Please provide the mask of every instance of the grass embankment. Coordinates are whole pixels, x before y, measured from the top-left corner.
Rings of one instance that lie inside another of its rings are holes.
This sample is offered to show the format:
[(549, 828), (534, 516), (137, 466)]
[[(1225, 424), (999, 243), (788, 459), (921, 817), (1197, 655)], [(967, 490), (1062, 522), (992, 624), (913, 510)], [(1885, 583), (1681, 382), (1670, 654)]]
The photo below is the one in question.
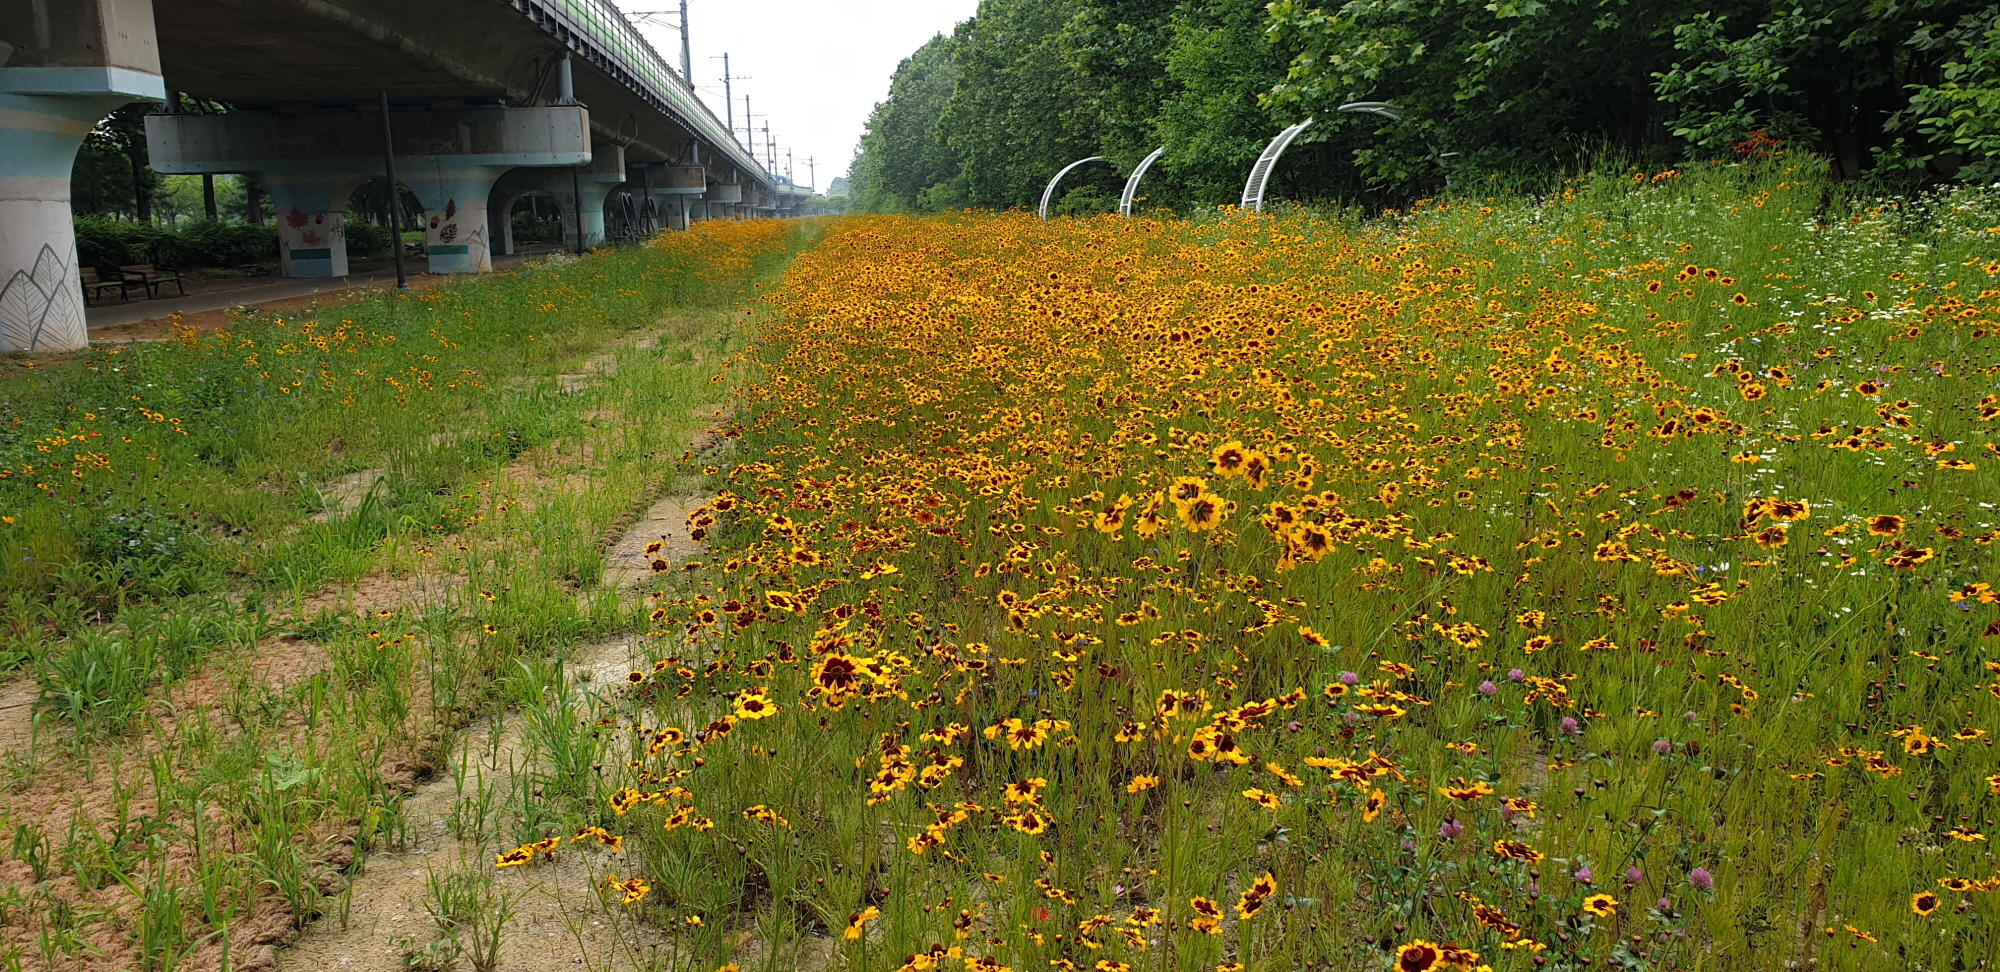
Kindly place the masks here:
[[(9, 738), (0, 808), (0, 957), (10, 969), (252, 968), (269, 962), (269, 945), (329, 908), (358, 856), (404, 838), (401, 803), (412, 781), (442, 766), (441, 743), (480, 710), (568, 693), (559, 659), (582, 638), (644, 628), (645, 617), (599, 586), (607, 537), (664, 492), (703, 481), (688, 449), (725, 393), (718, 375), (741, 340), (727, 310), (813, 237), (811, 223), (708, 224), (643, 248), (556, 262), (400, 298), (377, 297), (316, 314), (248, 319), (230, 331), (36, 361), (8, 361), (0, 386), (0, 569), (8, 626), (0, 631), (10, 696), (35, 701), (34, 739)], [(486, 811), (454, 823), (467, 839), (519, 841), (547, 817), (523, 786), (480, 796)], [(530, 731), (525, 751), (541, 761), (540, 737)]]
[(789, 270), (739, 404), (746, 458), (696, 519), (712, 547), (656, 629), (662, 656), (624, 703), (630, 744), (614, 743), (564, 806), (595, 806), (648, 866), (633, 909), (677, 930), (677, 969), (815, 965), (824, 942), (851, 968), (1088, 969), (1712, 969), (1984, 967), (2000, 944), (1991, 843), (1997, 797), (1994, 568), (2000, 195), (1986, 189), (1834, 212), (1810, 165), (1582, 179), (1551, 200), (1461, 199), (1362, 224), (1298, 215), (1201, 223), (973, 216), (845, 219)]

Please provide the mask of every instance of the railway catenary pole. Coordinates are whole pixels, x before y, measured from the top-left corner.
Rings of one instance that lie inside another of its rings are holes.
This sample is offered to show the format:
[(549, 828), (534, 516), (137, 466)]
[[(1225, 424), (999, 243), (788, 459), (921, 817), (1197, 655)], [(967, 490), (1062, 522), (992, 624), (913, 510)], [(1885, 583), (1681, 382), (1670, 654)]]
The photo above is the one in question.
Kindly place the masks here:
[(688, 5), (687, 0), (681, 0), (679, 7), (681, 44), (682, 49), (681, 54), (683, 79), (691, 88), (694, 84), (691, 69), (691, 52), (688, 15)]
[(733, 96), (731, 92), (731, 77), (728, 52), (722, 55), (723, 63), (723, 83), (725, 91), (725, 103), (726, 125), (733, 139), (735, 135), (733, 120)]

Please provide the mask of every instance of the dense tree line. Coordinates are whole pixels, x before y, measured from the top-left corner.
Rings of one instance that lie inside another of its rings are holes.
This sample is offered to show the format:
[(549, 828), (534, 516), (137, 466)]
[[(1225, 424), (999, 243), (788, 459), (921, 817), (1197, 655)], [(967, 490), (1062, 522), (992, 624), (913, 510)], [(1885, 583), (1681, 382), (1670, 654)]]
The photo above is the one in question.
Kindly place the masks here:
[[(876, 106), (851, 173), (854, 205), (875, 211), (1032, 206), (1050, 175), (1074, 159), (1103, 154), (1112, 164), (1081, 169), (1063, 203), (1081, 211), (1106, 207), (1130, 168), (1157, 145), (1168, 149), (1145, 186), (1150, 202), (1181, 208), (1236, 201), (1247, 171), (1268, 139), (1287, 124), (1315, 118), (1273, 177), (1274, 190), (1289, 197), (1383, 202), (1433, 190), (1449, 179), (1526, 183), (1610, 158), (1650, 165), (1769, 152), (1778, 145), (1823, 155), (1836, 177), (1902, 181), (2000, 178), (2000, 4), (1972, 0), (1275, 0), (982, 0), (975, 17), (924, 45), (896, 69), (888, 99)], [(1403, 121), (1333, 110), (1344, 102), (1391, 101)]]

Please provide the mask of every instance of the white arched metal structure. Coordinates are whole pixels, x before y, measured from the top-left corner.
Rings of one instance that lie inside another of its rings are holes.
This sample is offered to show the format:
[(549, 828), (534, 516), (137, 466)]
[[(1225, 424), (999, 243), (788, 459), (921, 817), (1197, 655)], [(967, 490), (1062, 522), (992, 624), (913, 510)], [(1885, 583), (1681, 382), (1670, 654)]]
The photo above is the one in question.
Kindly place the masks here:
[[(1352, 102), (1339, 106), (1336, 110), (1340, 112), (1372, 114), (1397, 123), (1403, 120), (1401, 112), (1388, 102)], [(1435, 155), (1441, 166), (1446, 159), (1457, 157), (1459, 153), (1453, 152), (1446, 152)], [(1445, 180), (1447, 187), (1452, 185), (1450, 172), (1447, 168), (1445, 172)]]
[(1400, 122), (1402, 118), (1400, 112), (1387, 102), (1351, 102), (1340, 106), (1336, 110), (1341, 112), (1374, 114), (1392, 121)]
[(1309, 118), (1282, 131), (1267, 146), (1256, 162), (1247, 180), (1240, 204), (1241, 208), (1261, 212), (1266, 184), (1278, 159), (1295, 138), (1314, 122)]
[(1142, 160), (1127, 180), (1121, 196), (1120, 211), (1121, 217), (1130, 217), (1137, 189), (1141, 180), (1152, 164), (1162, 156), (1165, 150), (1165, 145), (1156, 149)]
[(1048, 183), (1040, 202), (1039, 211), (1040, 218), (1047, 219), (1049, 206), (1056, 187), (1060, 180), (1070, 171), (1084, 164), (1095, 161), (1106, 161), (1102, 156), (1092, 156), (1071, 163), (1059, 171)]

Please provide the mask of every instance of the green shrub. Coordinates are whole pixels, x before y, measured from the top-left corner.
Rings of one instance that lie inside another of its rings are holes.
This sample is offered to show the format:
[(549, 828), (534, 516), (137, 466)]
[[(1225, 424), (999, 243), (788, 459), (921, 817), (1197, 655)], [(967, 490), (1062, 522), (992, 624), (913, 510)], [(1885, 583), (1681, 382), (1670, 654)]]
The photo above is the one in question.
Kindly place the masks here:
[(220, 575), (208, 559), (214, 542), (202, 530), (201, 516), (186, 512), (165, 512), (146, 505), (103, 514), (86, 507), (70, 513), (76, 549), (83, 559), (68, 566), (72, 577), (105, 599), (121, 599), (127, 596), (165, 597), (191, 594), (220, 582)]
[(540, 242), (561, 243), (565, 237), (560, 217), (539, 217), (533, 213), (525, 211), (516, 211), (511, 218), (513, 236), (516, 244)]
[(134, 637), (126, 632), (104, 632), (87, 629), (77, 632), (68, 650), (39, 660), (34, 674), (40, 692), (34, 706), (38, 712), (53, 712), (74, 725), (122, 725), (144, 705), (145, 693), (155, 683), (158, 643), (151, 638)]
[(166, 237), (153, 248), (158, 262), (179, 267), (228, 266), (277, 259), (277, 229), (271, 225), (258, 225), (203, 219), (188, 222), (169, 231)]
[(229, 266), (277, 260), (277, 232), (275, 227), (205, 219), (189, 221), (177, 227), (121, 221), (100, 217), (79, 217), (75, 222), (79, 259), (83, 265), (106, 269), (137, 263), (153, 263), (182, 268)]
[(108, 269), (119, 265), (141, 262), (169, 232), (165, 227), (144, 223), (131, 223), (103, 217), (89, 216), (75, 219), (75, 229), (79, 260), (82, 265)]
[(344, 226), (349, 260), (386, 257), (390, 256), (391, 236), (389, 229), (376, 223), (349, 219)]

